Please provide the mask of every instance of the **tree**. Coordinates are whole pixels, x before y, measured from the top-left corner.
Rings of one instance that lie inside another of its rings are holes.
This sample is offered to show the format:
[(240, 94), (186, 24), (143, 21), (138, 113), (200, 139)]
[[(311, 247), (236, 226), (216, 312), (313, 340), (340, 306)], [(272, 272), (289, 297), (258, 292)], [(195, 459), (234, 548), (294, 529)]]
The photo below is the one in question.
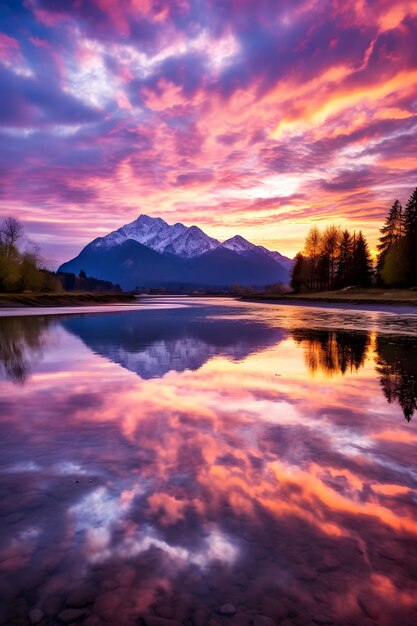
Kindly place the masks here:
[(16, 219), (12, 217), (6, 217), (0, 226), (0, 239), (4, 252), (6, 256), (10, 256), (16, 248), (18, 243), (21, 238), (23, 234), (23, 228), (20, 222)]
[(293, 268), (291, 280), (290, 285), (294, 291), (298, 292), (307, 285), (311, 277), (311, 265), (309, 259), (306, 259), (301, 253), (297, 253), (295, 263)]
[(79, 274), (79, 277), (83, 279), (86, 279), (87, 278), (86, 273), (83, 269), (82, 269)]
[(341, 235), (340, 228), (330, 224), (325, 230), (322, 237), (322, 248), (323, 254), (327, 261), (327, 275), (326, 279), (327, 287), (332, 287), (334, 284), (336, 273), (336, 267), (337, 253)]
[(405, 245), (407, 260), (407, 283), (413, 286), (417, 285), (417, 187), (411, 195), (405, 208), (404, 215), (404, 227)]
[(403, 239), (391, 246), (385, 255), (382, 269), (380, 273), (380, 278), (385, 285), (394, 286), (404, 285), (407, 279), (407, 260), (405, 244)]
[(350, 280), (352, 263), (353, 245), (353, 241), (352, 237), (347, 229), (342, 232), (338, 249), (338, 264), (336, 274), (336, 283), (338, 287), (344, 287), (348, 285)]
[(310, 287), (313, 289), (318, 287), (317, 282), (317, 266), (321, 251), (322, 237), (320, 232), (317, 226), (312, 226), (308, 233), (305, 240), (304, 251), (305, 256), (310, 259), (310, 268), (311, 272), (310, 283)]
[(18, 285), (19, 291), (38, 291), (42, 289), (44, 282), (44, 278), (42, 273), (38, 268), (37, 259), (33, 253), (26, 251), (21, 255), (19, 277), (19, 281)]
[(399, 200), (395, 200), (387, 215), (384, 226), (380, 230), (381, 234), (377, 248), (378, 248), (377, 273), (378, 279), (381, 280), (385, 261), (390, 249), (400, 241), (403, 235), (403, 211), (402, 206)]
[(352, 259), (352, 279), (353, 283), (362, 286), (368, 286), (371, 284), (372, 276), (372, 263), (367, 242), (361, 231), (358, 234), (355, 238)]

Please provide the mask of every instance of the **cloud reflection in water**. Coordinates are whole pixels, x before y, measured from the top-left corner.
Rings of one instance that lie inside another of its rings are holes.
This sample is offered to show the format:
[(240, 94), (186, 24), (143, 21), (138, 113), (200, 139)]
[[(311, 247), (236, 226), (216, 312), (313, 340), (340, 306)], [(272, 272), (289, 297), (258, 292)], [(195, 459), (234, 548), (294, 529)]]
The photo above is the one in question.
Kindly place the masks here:
[[(223, 603), (232, 602), (239, 612), (230, 622), (249, 623), (250, 615), (261, 614), (295, 624), (413, 624), (416, 620), (417, 551), (415, 422), (403, 420), (399, 404), (386, 402), (380, 382), (380, 367), (395, 366), (395, 381), (410, 362), (402, 355), (415, 340), (396, 337), (393, 362), (386, 345), (392, 335), (333, 331), (324, 327), (317, 333), (294, 328), (294, 315), (273, 324), (270, 308), (217, 304), (169, 312), (147, 312), (99, 315), (53, 320), (42, 358), (20, 389), (7, 380), (0, 383), (2, 444), (0, 569), (4, 624), (38, 606), (45, 612), (45, 624), (54, 623), (57, 613), (72, 603), (71, 596), (80, 584), (91, 591), (81, 622), (92, 613), (105, 623), (134, 624), (144, 612), (205, 625)], [(147, 356), (163, 344), (157, 358)], [(411, 364), (405, 374), (412, 380)]]

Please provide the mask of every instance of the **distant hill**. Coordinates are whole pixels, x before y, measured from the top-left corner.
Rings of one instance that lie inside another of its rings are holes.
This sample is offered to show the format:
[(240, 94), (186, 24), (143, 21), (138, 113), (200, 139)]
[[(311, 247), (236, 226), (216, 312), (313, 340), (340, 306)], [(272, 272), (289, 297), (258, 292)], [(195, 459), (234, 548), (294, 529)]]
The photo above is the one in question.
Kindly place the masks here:
[(253, 244), (238, 235), (222, 243), (206, 234), (196, 226), (187, 227), (179, 223), (170, 226), (162, 219), (141, 215), (138, 219), (103, 237), (97, 238), (85, 247), (77, 257), (61, 265), (58, 271), (79, 274), (83, 269), (89, 276), (119, 284), (123, 289), (162, 287), (173, 288), (226, 288), (236, 284), (259, 287), (275, 283), (288, 283), (292, 261), (281, 254)]

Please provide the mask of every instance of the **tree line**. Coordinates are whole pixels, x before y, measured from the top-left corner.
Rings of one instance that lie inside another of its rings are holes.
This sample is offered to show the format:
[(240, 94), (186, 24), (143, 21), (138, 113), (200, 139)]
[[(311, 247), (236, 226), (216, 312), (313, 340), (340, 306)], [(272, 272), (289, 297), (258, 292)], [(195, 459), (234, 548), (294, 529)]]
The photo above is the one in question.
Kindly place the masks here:
[(59, 281), (52, 273), (45, 270), (38, 246), (32, 244), (28, 245), (22, 250), (20, 245), (23, 239), (23, 228), (20, 222), (12, 217), (7, 217), (0, 224), (0, 292), (19, 293), (26, 291), (55, 291), (59, 289)]
[(309, 290), (316, 291), (331, 289), (339, 289), (349, 286), (370, 286), (371, 284), (409, 287), (417, 285), (417, 188), (413, 191), (404, 209), (399, 200), (395, 200), (387, 215), (380, 232), (376, 265), (372, 261), (367, 240), (361, 231), (352, 233), (347, 229), (343, 230), (333, 225), (328, 226), (321, 232), (317, 226), (312, 227), (306, 237), (303, 251), (297, 254), (292, 274), (291, 285), (295, 291)]
[(71, 291), (106, 292), (121, 292), (120, 286), (107, 281), (101, 280), (91, 277), (87, 277), (83, 269), (78, 276), (71, 273), (57, 273), (49, 271), (46, 267), (38, 246), (24, 242), (24, 236), (23, 227), (19, 221), (12, 217), (7, 217), (0, 224), (0, 293), (17, 293), (30, 292), (41, 293)]

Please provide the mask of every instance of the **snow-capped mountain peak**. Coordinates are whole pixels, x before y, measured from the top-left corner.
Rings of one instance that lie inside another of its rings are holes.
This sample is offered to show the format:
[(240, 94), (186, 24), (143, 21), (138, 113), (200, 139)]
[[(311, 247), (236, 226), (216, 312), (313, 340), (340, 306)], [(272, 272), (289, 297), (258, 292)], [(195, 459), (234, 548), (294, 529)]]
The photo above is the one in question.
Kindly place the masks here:
[(130, 239), (138, 242), (157, 252), (181, 257), (186, 259), (195, 257), (218, 248), (226, 248), (239, 254), (246, 255), (254, 252), (265, 254), (289, 270), (292, 265), (292, 261), (278, 252), (271, 251), (261, 246), (256, 245), (248, 241), (240, 235), (236, 235), (222, 243), (214, 238), (210, 237), (195, 225), (188, 227), (179, 222), (171, 225), (161, 218), (156, 218), (141, 214), (137, 219), (130, 223), (125, 225), (106, 236), (98, 238), (90, 244), (93, 248), (105, 249), (120, 245)]
[(233, 251), (244, 255), (252, 252), (256, 252), (265, 254), (281, 265), (287, 270), (291, 270), (293, 265), (293, 261), (287, 257), (276, 251), (272, 251), (262, 246), (256, 245), (248, 241), (240, 235), (235, 235), (235, 236), (223, 242), (223, 246)]
[(201, 229), (196, 226), (187, 227), (180, 222), (170, 225), (161, 218), (155, 218), (142, 214), (135, 220), (104, 237), (96, 239), (92, 244), (97, 248), (109, 248), (119, 245), (129, 239), (136, 241), (158, 252), (173, 254), (187, 259), (198, 255), (221, 246), (220, 242), (206, 235)]
[(241, 236), (237, 235), (223, 242), (222, 246), (231, 250), (239, 253), (243, 253), (257, 248), (257, 246), (251, 243)]

